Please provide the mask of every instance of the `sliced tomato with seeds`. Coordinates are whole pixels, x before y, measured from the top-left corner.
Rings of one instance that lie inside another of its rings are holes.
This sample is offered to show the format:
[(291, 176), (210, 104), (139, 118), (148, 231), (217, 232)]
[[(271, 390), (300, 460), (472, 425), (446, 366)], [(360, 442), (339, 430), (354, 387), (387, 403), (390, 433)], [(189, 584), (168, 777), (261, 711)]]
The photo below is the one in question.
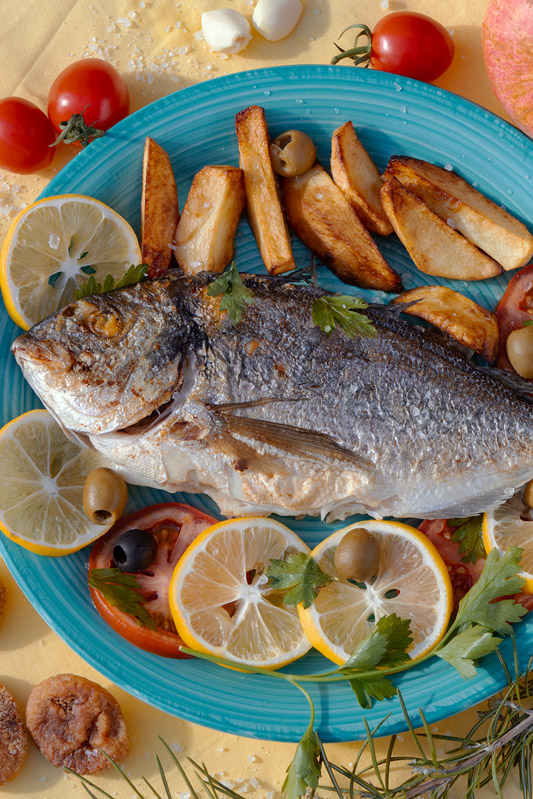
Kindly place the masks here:
[(495, 313), (497, 320), (500, 334), (498, 368), (516, 373), (507, 356), (506, 346), (507, 338), (513, 330), (523, 327), (524, 323), (533, 319), (533, 263), (522, 269), (513, 276), (497, 306)]
[(475, 563), (463, 562), (459, 552), (459, 544), (450, 540), (456, 529), (449, 526), (446, 519), (426, 520), (419, 525), (419, 530), (426, 535), (436, 548), (446, 564), (451, 580), (454, 598), (454, 612), (456, 612), (459, 603), (462, 598), (479, 578), (483, 569), (485, 562), (484, 558), (479, 558)]
[(141, 592), (146, 599), (143, 607), (150, 613), (157, 625), (157, 630), (152, 630), (139, 624), (135, 617), (112, 606), (97, 589), (90, 587), (91, 597), (98, 612), (113, 629), (131, 643), (145, 650), (161, 656), (178, 658), (187, 657), (179, 651), (183, 643), (175, 628), (169, 606), (168, 589), (176, 565), (183, 553), (194, 539), (217, 520), (188, 505), (176, 503), (164, 503), (145, 508), (119, 520), (110, 531), (96, 542), (92, 549), (89, 561), (89, 574), (92, 569), (113, 568), (117, 566), (113, 559), (113, 549), (119, 536), (132, 529), (148, 530), (155, 537), (158, 546), (155, 559), (147, 570), (135, 573)]
[[(462, 561), (459, 552), (459, 544), (452, 541), (451, 538), (456, 528), (449, 526), (447, 519), (425, 520), (419, 526), (420, 531), (424, 533), (434, 545), (446, 564), (452, 584), (454, 599), (454, 613), (456, 612), (460, 601), (478, 579), (482, 573), (485, 562), (485, 558), (479, 558), (474, 563)], [(533, 594), (520, 593), (513, 596), (514, 600), (523, 605), (529, 610), (533, 610)]]

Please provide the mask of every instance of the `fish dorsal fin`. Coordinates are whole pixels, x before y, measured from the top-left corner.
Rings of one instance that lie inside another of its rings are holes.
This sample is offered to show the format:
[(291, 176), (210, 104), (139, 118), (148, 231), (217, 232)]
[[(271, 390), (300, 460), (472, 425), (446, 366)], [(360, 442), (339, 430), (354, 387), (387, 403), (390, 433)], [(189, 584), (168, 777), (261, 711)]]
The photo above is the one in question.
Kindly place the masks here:
[(233, 433), (256, 440), (306, 459), (332, 459), (349, 463), (367, 471), (374, 468), (371, 462), (343, 447), (327, 434), (311, 430), (306, 430), (290, 425), (225, 413), (225, 417), (229, 430)]

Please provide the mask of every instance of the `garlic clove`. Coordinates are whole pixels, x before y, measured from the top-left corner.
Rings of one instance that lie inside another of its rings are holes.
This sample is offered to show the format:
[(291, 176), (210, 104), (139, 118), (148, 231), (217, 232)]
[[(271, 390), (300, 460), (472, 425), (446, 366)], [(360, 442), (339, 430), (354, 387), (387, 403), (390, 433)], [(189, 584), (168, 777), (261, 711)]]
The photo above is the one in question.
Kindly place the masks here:
[(251, 30), (247, 19), (241, 14), (233, 9), (227, 8), (223, 9), (215, 9), (202, 13), (201, 22), (203, 34), (207, 43), (211, 50), (222, 53), (231, 54), (238, 52), (246, 47), (251, 38)]
[(259, 0), (254, 10), (252, 20), (255, 29), (265, 38), (270, 41), (278, 41), (288, 36), (297, 23), (303, 10), (303, 6), (300, 0)]

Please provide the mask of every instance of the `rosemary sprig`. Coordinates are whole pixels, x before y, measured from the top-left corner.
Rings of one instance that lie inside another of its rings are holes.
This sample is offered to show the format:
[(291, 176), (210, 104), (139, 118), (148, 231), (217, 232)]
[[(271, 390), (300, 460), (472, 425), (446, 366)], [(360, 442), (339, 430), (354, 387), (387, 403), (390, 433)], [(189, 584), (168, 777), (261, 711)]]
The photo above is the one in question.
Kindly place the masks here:
[[(313, 730), (313, 718), (297, 750), (302, 755), (305, 746), (310, 748), (316, 771), (307, 783), (300, 768), (300, 759), (296, 756), (289, 767), (285, 783), (294, 782), (293, 792), (304, 794), (309, 787), (311, 798), (317, 788), (322, 792), (332, 792), (340, 799), (412, 799), (424, 796), (434, 799), (450, 796), (450, 789), (460, 780), (464, 780), (461, 795), (466, 799), (474, 799), (483, 786), (492, 783), (498, 796), (504, 797), (503, 790), (509, 778), (517, 772), (523, 799), (530, 799), (532, 786), (533, 688), (532, 658), (522, 679), (517, 670), (516, 644), (513, 637), (515, 668), (513, 678), (500, 655), (500, 661), (507, 677), (508, 687), (497, 696), (492, 698), (473, 726), (464, 737), (432, 733), (420, 709), (424, 729), (416, 733), (401, 696), (399, 695), (407, 729), (416, 755), (396, 755), (397, 736), (392, 736), (384, 758), (378, 758), (375, 742), (385, 718), (373, 729), (366, 727), (366, 739), (361, 743), (352, 768), (330, 761), (325, 747)], [(192, 799), (200, 799), (202, 792), (209, 799), (246, 799), (212, 776), (207, 766), (188, 759), (200, 784), (199, 793), (187, 773), (166, 742), (160, 738), (172, 762), (178, 771)], [(158, 755), (156, 759), (163, 788), (160, 793), (146, 778), (142, 778), (152, 795), (160, 799), (169, 799), (177, 793), (176, 786), (171, 793), (169, 776)], [(111, 794), (87, 778), (65, 769), (80, 780), (87, 794), (94, 799), (102, 796), (111, 799)], [(112, 759), (108, 758), (130, 790), (139, 799), (149, 799), (149, 795), (142, 793)], [(409, 766), (412, 774), (393, 786), (391, 775), (393, 767)], [(322, 768), (332, 784), (319, 784)], [(361, 768), (362, 755), (369, 754), (370, 764)], [(438, 751), (447, 746), (447, 751), (439, 758)]]

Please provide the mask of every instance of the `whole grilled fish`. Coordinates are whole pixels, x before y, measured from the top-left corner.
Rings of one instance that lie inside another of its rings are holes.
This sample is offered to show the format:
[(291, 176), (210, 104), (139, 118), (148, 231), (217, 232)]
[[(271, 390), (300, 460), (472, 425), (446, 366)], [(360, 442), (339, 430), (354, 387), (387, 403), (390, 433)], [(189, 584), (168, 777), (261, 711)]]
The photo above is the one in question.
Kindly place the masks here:
[(350, 338), (337, 327), (329, 337), (312, 325), (312, 301), (324, 291), (271, 278), (243, 277), (256, 296), (237, 326), (220, 310), (220, 299), (207, 296), (208, 275), (187, 277), (171, 274), (167, 277), (71, 303), (14, 341), (13, 352), (31, 386), (65, 429), (84, 443), (99, 450), (128, 481), (177, 491), (204, 492), (214, 499), (226, 515), (247, 513), (309, 514), (340, 518), (356, 512), (380, 516), (433, 518), (468, 516), (496, 506), (533, 476), (533, 407), (518, 389), (503, 384), (496, 374), (475, 366), (454, 349), (406, 322), (386, 306), (371, 306), (365, 311), (377, 330), (376, 338)]

